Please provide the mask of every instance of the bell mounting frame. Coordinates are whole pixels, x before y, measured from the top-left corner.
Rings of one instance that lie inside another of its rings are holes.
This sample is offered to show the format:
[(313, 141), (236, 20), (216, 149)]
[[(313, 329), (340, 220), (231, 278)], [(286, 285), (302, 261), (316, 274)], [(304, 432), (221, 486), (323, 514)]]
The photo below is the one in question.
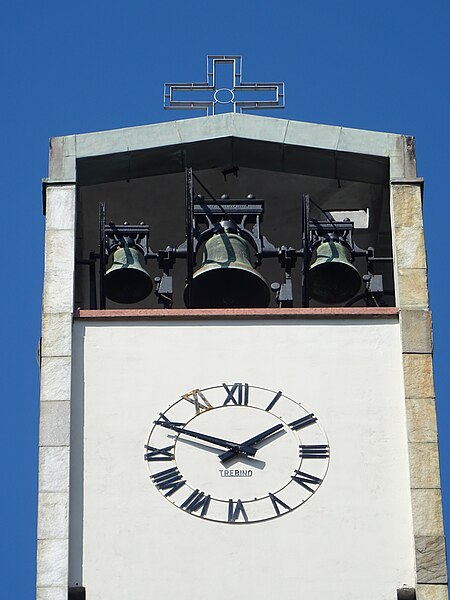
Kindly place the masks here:
[[(120, 246), (134, 247), (141, 253), (146, 263), (155, 259), (162, 274), (154, 279), (156, 284), (155, 291), (159, 304), (168, 309), (173, 307), (173, 279), (171, 273), (177, 259), (186, 260), (186, 287), (185, 303), (188, 309), (192, 307), (191, 289), (198, 250), (216, 233), (231, 230), (238, 233), (254, 249), (254, 267), (260, 266), (265, 259), (277, 258), (284, 275), (283, 282), (270, 284), (279, 308), (293, 307), (294, 299), (292, 281), (292, 271), (298, 259), (302, 258), (302, 307), (309, 307), (309, 276), (312, 256), (316, 248), (324, 241), (335, 241), (343, 245), (349, 250), (352, 261), (360, 256), (366, 259), (367, 272), (362, 275), (364, 291), (349, 299), (344, 306), (350, 306), (363, 299), (367, 306), (379, 306), (379, 301), (384, 294), (394, 294), (383, 289), (382, 275), (374, 274), (376, 262), (392, 262), (392, 257), (376, 257), (373, 247), (359, 248), (353, 240), (354, 223), (350, 220), (337, 221), (313, 201), (308, 194), (303, 196), (302, 248), (295, 248), (284, 245), (277, 247), (261, 232), (264, 215), (264, 200), (250, 195), (246, 198), (232, 199), (225, 196), (217, 200), (190, 168), (185, 168), (185, 240), (176, 248), (168, 246), (155, 252), (150, 245), (150, 227), (144, 223), (119, 225), (106, 222), (106, 208), (104, 202), (99, 205), (99, 252), (90, 251), (88, 259), (77, 259), (77, 264), (89, 266), (90, 309), (105, 309), (106, 303), (104, 280), (109, 256)], [(311, 217), (311, 204), (319, 209), (326, 219), (319, 220)], [(95, 266), (99, 259), (99, 302), (97, 298), (96, 272)], [(194, 192), (194, 183), (198, 184), (210, 199)]]
[[(364, 299), (367, 306), (377, 306), (384, 293), (392, 296), (393, 292), (384, 290), (382, 275), (374, 274), (375, 262), (393, 262), (392, 257), (375, 257), (374, 247), (369, 247), (365, 250), (356, 245), (353, 238), (354, 224), (349, 218), (339, 221), (335, 220), (329, 212), (325, 211), (312, 200), (306, 193), (303, 197), (303, 234), (302, 238), (303, 244), (302, 254), (303, 258), (302, 279), (302, 307), (309, 307), (310, 296), (309, 291), (309, 279), (312, 255), (319, 245), (326, 241), (335, 241), (343, 245), (349, 250), (352, 262), (355, 258), (362, 257), (366, 259), (367, 271), (361, 278), (365, 287), (364, 291), (350, 298), (344, 306), (351, 306), (359, 300)], [(326, 220), (311, 219), (311, 204), (318, 208)]]

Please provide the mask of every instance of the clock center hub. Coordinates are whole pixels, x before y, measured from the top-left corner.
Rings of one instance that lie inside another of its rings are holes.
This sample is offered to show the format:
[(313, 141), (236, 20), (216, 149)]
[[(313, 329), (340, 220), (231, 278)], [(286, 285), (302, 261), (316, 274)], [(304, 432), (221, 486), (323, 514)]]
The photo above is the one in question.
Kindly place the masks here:
[(230, 457), (223, 461), (219, 457), (228, 450), (210, 443), (179, 434), (175, 446), (175, 463), (193, 489), (208, 490), (213, 497), (226, 499), (238, 497), (245, 501), (251, 501), (267, 494), (269, 489), (274, 492), (286, 486), (286, 473), (293, 473), (298, 463), (298, 443), (293, 432), (276, 417), (264, 410), (246, 406), (229, 406), (215, 408), (204, 412), (193, 418), (186, 426), (207, 435), (241, 444), (262, 432), (280, 426), (278, 430), (252, 446), (255, 450), (254, 456), (241, 452), (231, 453)]

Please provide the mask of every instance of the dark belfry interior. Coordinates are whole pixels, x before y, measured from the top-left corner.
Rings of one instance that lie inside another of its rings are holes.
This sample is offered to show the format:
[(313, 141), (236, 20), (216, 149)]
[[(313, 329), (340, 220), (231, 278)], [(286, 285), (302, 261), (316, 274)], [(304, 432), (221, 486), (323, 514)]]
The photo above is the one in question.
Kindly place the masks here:
[(225, 138), (201, 142), (77, 160), (78, 193), (75, 307), (84, 309), (125, 308), (273, 308), (339, 306), (394, 306), (391, 233), (389, 201), (389, 164), (387, 158), (293, 146), (280, 149), (278, 144), (235, 138)]

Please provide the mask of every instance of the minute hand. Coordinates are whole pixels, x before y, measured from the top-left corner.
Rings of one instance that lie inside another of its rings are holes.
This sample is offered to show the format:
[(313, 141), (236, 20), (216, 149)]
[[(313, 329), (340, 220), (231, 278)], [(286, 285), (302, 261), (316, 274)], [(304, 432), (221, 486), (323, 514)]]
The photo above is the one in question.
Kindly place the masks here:
[(230, 441), (186, 429), (173, 424), (159, 421), (155, 421), (156, 424), (182, 434), (211, 443), (215, 445), (230, 449), (234, 455), (235, 453), (242, 452), (248, 455), (252, 456), (256, 453), (256, 449), (251, 447), (251, 444), (247, 444), (244, 451), (239, 444)]
[[(283, 429), (283, 424), (280, 423), (251, 438), (248, 439), (237, 446), (237, 448), (232, 448), (226, 452), (219, 455), (220, 462), (225, 462), (233, 457), (239, 453), (249, 454), (248, 450), (255, 444), (261, 441), (275, 433), (281, 429)], [(256, 452), (256, 449), (255, 451), (252, 455), (253, 457)]]

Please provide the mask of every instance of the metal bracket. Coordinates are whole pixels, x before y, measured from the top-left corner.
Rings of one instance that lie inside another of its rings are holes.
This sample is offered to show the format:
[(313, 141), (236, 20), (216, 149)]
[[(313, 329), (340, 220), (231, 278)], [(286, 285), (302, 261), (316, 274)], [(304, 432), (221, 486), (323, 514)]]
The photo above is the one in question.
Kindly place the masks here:
[(292, 307), (294, 298), (293, 294), (292, 277), (291, 270), (295, 267), (299, 251), (298, 251), (291, 247), (282, 246), (278, 250), (278, 261), (284, 270), (284, 283), (272, 285), (272, 289), (277, 290), (276, 298), (279, 308), (285, 308)]
[(157, 260), (159, 268), (163, 271), (161, 277), (155, 278), (156, 288), (155, 292), (158, 299), (158, 303), (163, 304), (164, 308), (172, 308), (173, 304), (173, 278), (170, 274), (170, 271), (173, 267), (175, 263), (177, 254), (177, 249), (169, 247), (165, 249), (157, 252)]
[(149, 247), (149, 226), (143, 223), (136, 225), (129, 225), (127, 222), (122, 225), (117, 225), (111, 222), (104, 226), (105, 244), (105, 252), (108, 257), (119, 247), (129, 246), (140, 250), (146, 260), (153, 257), (154, 259), (154, 254)]
[[(308, 195), (303, 195), (303, 247), (302, 251), (303, 261), (303, 307), (309, 307), (308, 279), (311, 262), (311, 257), (315, 249), (324, 241), (338, 241), (349, 249), (352, 261), (359, 257), (365, 258), (367, 263), (367, 273), (361, 277), (366, 285), (365, 291), (350, 299), (344, 306), (350, 306), (364, 298), (367, 306), (377, 306), (383, 295), (394, 293), (384, 290), (382, 275), (373, 274), (374, 263), (379, 262), (392, 262), (392, 257), (375, 257), (374, 248), (370, 247), (365, 250), (357, 245), (353, 239), (354, 223), (347, 219), (340, 221), (335, 221), (329, 212), (324, 211), (312, 201)], [(312, 219), (310, 215), (310, 204), (317, 206), (328, 220)]]
[(164, 308), (168, 309), (172, 308), (173, 304), (173, 277), (164, 272), (161, 277), (155, 277), (154, 280), (156, 284), (156, 288), (155, 293), (157, 296), (159, 304), (163, 304)]
[[(232, 221), (240, 235), (249, 242), (254, 249), (257, 256), (263, 254), (264, 241), (261, 235), (260, 230), (264, 212), (264, 200), (256, 199), (250, 195), (245, 199), (235, 199), (231, 200), (227, 197), (223, 197), (213, 203), (205, 200), (203, 196), (197, 196), (194, 201), (193, 212), (194, 252), (196, 252), (199, 246), (204, 243), (217, 232), (221, 229), (220, 223), (224, 221)], [(251, 229), (246, 228), (250, 225)]]

